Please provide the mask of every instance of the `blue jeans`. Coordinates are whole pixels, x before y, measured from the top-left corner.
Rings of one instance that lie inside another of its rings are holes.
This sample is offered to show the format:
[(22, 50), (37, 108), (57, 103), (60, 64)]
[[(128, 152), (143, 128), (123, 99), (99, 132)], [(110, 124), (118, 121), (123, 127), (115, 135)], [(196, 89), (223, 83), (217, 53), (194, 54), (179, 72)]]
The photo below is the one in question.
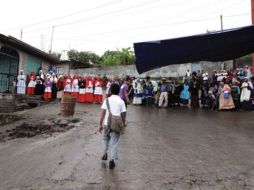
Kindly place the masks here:
[(111, 138), (111, 159), (116, 160), (118, 159), (117, 152), (118, 144), (120, 136), (120, 134), (112, 131), (111, 132), (109, 126), (105, 125), (104, 125), (103, 142), (103, 146), (104, 154), (107, 153), (109, 146), (110, 140)]

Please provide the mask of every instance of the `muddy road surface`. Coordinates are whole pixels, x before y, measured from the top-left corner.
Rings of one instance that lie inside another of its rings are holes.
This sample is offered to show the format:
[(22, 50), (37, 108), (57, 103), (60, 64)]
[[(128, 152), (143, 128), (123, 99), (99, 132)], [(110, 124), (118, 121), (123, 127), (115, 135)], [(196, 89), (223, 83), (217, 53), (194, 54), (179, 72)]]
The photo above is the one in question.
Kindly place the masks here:
[(60, 103), (53, 103), (20, 113), (23, 119), (9, 124), (0, 126), (0, 190), (7, 190), (142, 190), (254, 190), (254, 112), (212, 112), (205, 110), (194, 110), (186, 108), (164, 109), (150, 107), (128, 106), (126, 133), (121, 137), (119, 147), (119, 159), (114, 170), (108, 170), (108, 162), (101, 161), (102, 151), (102, 135), (97, 133), (98, 121), (100, 106), (92, 104), (78, 104), (74, 118), (70, 119), (62, 119), (59, 115)]

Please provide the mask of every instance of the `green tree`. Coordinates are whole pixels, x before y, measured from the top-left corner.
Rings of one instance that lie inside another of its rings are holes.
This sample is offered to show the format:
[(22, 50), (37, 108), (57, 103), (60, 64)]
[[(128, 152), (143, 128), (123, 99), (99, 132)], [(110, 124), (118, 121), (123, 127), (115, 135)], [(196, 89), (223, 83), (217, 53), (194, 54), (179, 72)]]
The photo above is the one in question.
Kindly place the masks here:
[(121, 50), (121, 54), (123, 62), (122, 64), (124, 65), (128, 65), (136, 63), (135, 62), (135, 57), (134, 53), (131, 49), (130, 47), (128, 48), (122, 48)]
[(117, 49), (116, 51), (107, 51), (103, 54), (101, 58), (102, 64), (103, 66), (114, 65), (129, 65), (134, 64), (135, 60), (134, 52), (130, 50), (132, 49), (130, 48), (122, 48), (121, 50)]
[(73, 49), (67, 52), (68, 58), (69, 60), (73, 60), (78, 61), (79, 53), (77, 50)]
[(67, 54), (69, 58), (69, 60), (76, 61), (84, 63), (89, 63), (91, 62), (96, 64), (100, 64), (100, 56), (99, 56), (96, 54), (92, 52), (87, 51), (83, 51), (79, 52), (77, 50), (71, 49), (73, 50), (68, 51)]
[[(104, 52), (104, 53), (101, 57), (96, 54), (92, 52), (86, 51), (80, 51), (80, 52), (74, 49), (71, 50), (67, 52), (67, 54), (69, 58), (69, 60), (76, 62), (74, 67), (77, 68), (82, 68), (82, 63), (88, 64), (92, 62), (94, 64), (100, 64), (103, 66), (125, 65), (130, 65), (135, 63), (135, 59), (134, 52), (130, 49), (132, 48), (121, 48), (123, 49), (118, 49), (114, 51), (110, 51), (110, 50)], [(76, 63), (79, 62), (79, 64)]]

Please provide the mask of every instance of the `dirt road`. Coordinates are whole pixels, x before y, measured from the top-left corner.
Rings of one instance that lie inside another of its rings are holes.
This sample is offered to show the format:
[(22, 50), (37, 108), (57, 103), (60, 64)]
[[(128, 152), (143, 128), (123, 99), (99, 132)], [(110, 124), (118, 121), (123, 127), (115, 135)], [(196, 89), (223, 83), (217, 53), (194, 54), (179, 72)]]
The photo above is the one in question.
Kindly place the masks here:
[[(20, 114), (25, 119), (0, 127), (0, 133), (5, 140), (0, 143), (0, 190), (118, 190), (137, 190), (141, 189), (152, 190), (229, 190), (254, 190), (254, 112), (210, 112), (206, 110), (192, 110), (187, 108), (165, 109), (129, 106), (127, 115), (128, 125), (126, 132), (120, 139), (119, 154), (119, 160), (116, 167), (113, 171), (108, 169), (108, 163), (100, 160), (102, 152), (101, 147), (102, 136), (96, 132), (99, 113), (99, 105), (77, 105), (74, 121), (60, 119), (59, 112), (60, 107), (59, 103), (54, 103), (30, 110)], [(32, 134), (30, 138), (6, 138), (6, 129), (10, 133), (18, 126), (22, 126), (24, 123), (29, 126), (39, 124), (49, 126), (67, 126), (66, 130), (55, 130), (48, 132), (41, 132), (42, 134)]]

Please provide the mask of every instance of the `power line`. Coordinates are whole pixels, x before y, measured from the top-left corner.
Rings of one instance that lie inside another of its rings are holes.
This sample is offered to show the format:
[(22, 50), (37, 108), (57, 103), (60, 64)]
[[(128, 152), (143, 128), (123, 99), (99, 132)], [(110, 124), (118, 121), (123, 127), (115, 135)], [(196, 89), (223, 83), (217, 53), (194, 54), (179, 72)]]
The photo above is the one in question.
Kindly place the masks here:
[[(126, 8), (120, 9), (113, 11), (112, 11), (98, 15), (74, 21), (66, 23), (62, 23), (62, 24), (55, 25), (55, 27), (61, 27), (69, 25), (71, 25), (86, 21), (97, 18), (110, 15), (117, 13), (121, 13), (128, 10), (138, 8), (158, 1), (160, 0), (154, 0), (152, 1), (151, 1), (137, 5), (128, 7)], [(226, 7), (224, 7), (215, 11), (209, 12), (211, 13), (207, 13), (204, 15), (201, 16), (207, 16), (207, 15), (215, 13), (220, 11), (223, 10), (230, 8), (239, 4), (247, 0), (240, 0), (242, 1), (237, 1), (237, 2)], [(30, 33), (44, 30), (48, 30), (51, 29), (51, 25), (50, 27), (43, 27), (38, 29), (27, 31), (26, 32), (26, 33)], [(181, 15), (173, 18), (178, 18), (184, 16), (183, 14), (179, 14)], [(201, 6), (199, 9), (203, 7), (205, 6)], [(156, 19), (154, 20), (156, 20), (160, 18), (160, 17)], [(152, 20), (148, 21), (151, 22), (151, 21)], [(206, 6), (208, 5), (204, 5)]]
[(238, 3), (238, 1), (233, 4), (232, 4), (228, 6), (217, 10), (209, 13), (207, 15), (216, 13), (223, 10), (231, 8), (237, 5), (241, 4), (247, 0), (242, 0), (240, 1)]
[[(165, 24), (159, 24), (147, 26), (131, 27), (129, 29), (113, 30), (105, 32), (97, 33), (92, 33), (92, 35), (98, 36), (98, 35), (103, 37), (104, 35), (113, 33), (124, 32), (124, 33), (132, 31), (141, 30), (142, 30), (159, 27), (167, 27), (173, 25), (187, 24), (197, 22), (201, 22), (205, 21), (218, 19), (218, 17), (211, 17), (209, 18), (205, 18), (189, 20), (181, 21), (177, 22), (173, 22)], [(241, 14), (233, 15), (224, 16), (225, 18), (236, 17), (242, 16), (249, 15), (249, 13), (245, 13)]]
[[(172, 25), (177, 26), (175, 25), (188, 24), (195, 22), (200, 22), (210, 20), (214, 20), (220, 18), (218, 17), (210, 17), (212, 18), (208, 18), (202, 19), (192, 20), (177, 22), (172, 23), (168, 24), (155, 25), (148, 27), (150, 26), (145, 27), (132, 29), (128, 30), (125, 30), (121, 31), (122, 33), (138, 30), (147, 30), (154, 29), (154, 31), (158, 31), (158, 28), (161, 27), (167, 27)], [(114, 32), (108, 32), (100, 35), (102, 36), (96, 39), (98, 39), (105, 38), (106, 34), (110, 34)], [(233, 15), (229, 16), (223, 16), (226, 17), (233, 17)], [(133, 35), (131, 36), (137, 36), (137, 34)], [(166, 29), (161, 29), (160, 31), (167, 29), (165, 28)], [(119, 31), (113, 31), (116, 32), (121, 32)]]
[[(202, 22), (202, 21), (218, 19), (218, 17), (203, 18), (199, 19), (200, 15), (197, 20), (196, 18), (195, 18), (191, 20), (187, 20), (178, 22), (174, 22), (163, 24), (159, 24), (147, 26), (141, 26), (133, 27), (133, 26), (126, 29), (117, 30), (109, 31), (104, 32), (95, 34), (96, 33), (92, 33), (89, 35), (101, 36), (118, 32), (127, 32), (129, 31), (142, 30), (157, 27), (166, 27), (172, 25), (182, 24), (196, 22)], [(130, 10), (134, 8), (138, 8), (145, 5), (156, 2), (157, 1), (152, 1), (145, 3), (134, 6), (129, 7), (118, 10), (113, 11), (105, 13), (91, 17), (86, 18), (79, 20), (73, 22), (75, 22), (79, 23), (88, 20), (92, 20), (95, 18), (111, 15), (118, 13), (122, 13), (124, 11)], [(205, 14), (205, 16), (218, 12), (218, 11), (227, 9), (237, 5), (247, 0), (236, 1), (235, 3), (228, 6)], [(28, 31), (26, 32), (25, 30), (25, 33), (32, 33), (32, 32), (51, 29), (51, 27), (44, 27), (44, 28), (33, 30)], [(223, 17), (234, 17), (246, 15), (249, 13), (244, 13), (242, 14), (225, 16)], [(73, 24), (77, 24), (72, 22), (70, 24), (66, 23), (61, 24), (58, 26), (63, 26)], [(53, 39), (56, 40), (58, 39)]]
[[(196, 11), (196, 9), (201, 10), (204, 8), (202, 7), (206, 7), (210, 6), (210, 2), (209, 4), (201, 4), (201, 6), (195, 7), (195, 9), (188, 10), (184, 10), (179, 13), (179, 16), (177, 16), (171, 15), (174, 16), (174, 19), (186, 16), (185, 12), (186, 13), (187, 11), (189, 15), (190, 12)], [(242, 3), (246, 0), (240, 0), (242, 1), (238, 1), (233, 4), (231, 4), (228, 6), (222, 8), (218, 10), (212, 11), (212, 12), (201, 15), (200, 15), (194, 19), (201, 17), (209, 15), (220, 11), (221, 10), (225, 10)], [(150, 22), (155, 22), (162, 18), (162, 17), (166, 17), (162, 15), (163, 16), (160, 16), (154, 19), (150, 19), (145, 21), (143, 19), (141, 22), (135, 23), (135, 25), (141, 23), (143, 23), (147, 21), (148, 21), (150, 25), (152, 23)], [(165, 15), (168, 17), (169, 17), (169, 15)], [(213, 2), (212, 2), (213, 4), (215, 3)]]
[[(121, 12), (128, 10), (137, 8), (148, 5), (149, 4), (150, 4), (160, 1), (158, 0), (154, 0), (152, 1), (151, 1), (137, 5), (127, 7), (127, 8), (120, 9), (113, 11), (112, 11), (98, 15), (93, 16), (78, 20), (66, 23), (59, 24), (53, 25), (56, 27), (54, 28), (59, 27), (75, 24), (86, 21), (101, 17), (110, 15)], [(27, 31), (25, 32), (28, 33), (39, 31), (51, 29), (51, 27), (44, 27), (42, 28), (37, 29), (33, 30)]]
[(55, 25), (58, 27), (69, 25), (75, 24), (86, 21), (92, 19), (101, 17), (110, 15), (121, 12), (128, 10), (137, 8), (148, 5), (149, 4), (150, 4), (160, 1), (158, 0), (154, 0), (152, 1), (151, 1), (137, 5), (127, 7), (127, 8), (120, 9), (113, 11), (108, 12), (103, 14), (90, 17), (78, 20), (71, 22), (61, 24)]
[[(144, 3), (134, 6), (129, 7), (114, 11), (108, 12), (103, 14), (90, 17), (83, 19), (78, 20), (71, 22), (55, 25), (55, 27), (59, 27), (69, 25), (75, 24), (86, 21), (92, 19), (110, 15), (117, 13), (129, 10), (134, 8), (138, 8), (146, 5), (149, 4), (159, 1), (160, 0), (156, 0), (152, 1)], [(71, 14), (59, 17), (54, 18), (49, 20), (47, 20), (40, 22), (28, 25), (23, 27), (29, 27), (44, 23), (51, 21), (60, 19), (75, 15), (85, 11), (85, 10), (77, 12)], [(104, 6), (108, 6), (117, 2), (119, 2), (119, 0), (109, 3), (105, 4), (89, 9), (86, 9), (86, 11), (89, 11), (104, 7)], [(25, 31), (26, 33), (30, 33), (44, 30), (48, 30), (51, 29), (51, 26), (47, 27), (44, 27), (32, 30)], [(243, 0), (241, 1), (224, 8), (208, 13), (210, 14), (232, 7), (241, 3), (245, 1), (246, 0)], [(158, 17), (156, 20), (159, 19)], [(151, 21), (152, 20), (148, 21), (151, 22)], [(181, 15), (180, 18), (182, 15), (181, 13)]]
[[(112, 30), (104, 32), (86, 34), (86, 36), (101, 36), (99, 39), (108, 34), (122, 32), (124, 33), (132, 31), (141, 30), (146, 30), (152, 28), (167, 27), (173, 25), (190, 24), (188, 23), (201, 22), (211, 20), (215, 20), (219, 18), (217, 17), (207, 17), (205, 18), (195, 19), (179, 21), (180, 22), (175, 22), (160, 24), (151, 25), (147, 26), (143, 26), (133, 27), (117, 30)], [(72, 36), (74, 37), (67, 38), (61, 38), (55, 39), (55, 41), (62, 40), (82, 40), (86, 41), (88, 40), (90, 41), (92, 39), (85, 39), (81, 38), (84, 36)], [(224, 15), (224, 18), (241, 17), (251, 14), (249, 13), (243, 13), (239, 14), (229, 15)], [(77, 39), (69, 39), (72, 38), (75, 37)], [(98, 38), (97, 39), (98, 41)]]
[[(113, 1), (109, 2), (111, 3), (107, 3), (100, 5), (96, 6), (92, 8), (85, 9), (77, 12), (73, 12), (73, 13), (61, 16), (46, 20), (38, 22), (23, 26), (22, 28), (26, 28), (34, 26), (39, 25), (50, 22), (57, 20), (63, 19), (69, 17), (70, 17), (81, 14), (85, 12), (88, 12), (98, 9), (109, 6), (113, 4), (119, 3), (122, 0), (117, 0)], [(12, 28), (1, 31), (2, 32), (15, 30), (18, 28), (14, 27), (16, 28)]]

